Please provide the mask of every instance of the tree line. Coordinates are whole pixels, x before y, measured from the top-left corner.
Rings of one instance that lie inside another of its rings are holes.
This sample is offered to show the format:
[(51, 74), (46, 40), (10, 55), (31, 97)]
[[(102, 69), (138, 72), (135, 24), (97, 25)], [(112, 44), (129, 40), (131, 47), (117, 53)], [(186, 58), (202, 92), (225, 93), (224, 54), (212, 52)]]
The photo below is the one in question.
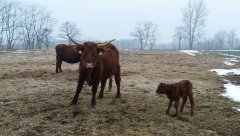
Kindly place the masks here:
[[(182, 23), (175, 28), (173, 36), (173, 42), (168, 44), (159, 44), (160, 38), (160, 32), (158, 24), (151, 21), (138, 21), (130, 34), (135, 39), (127, 39), (117, 40), (114, 42), (118, 48), (125, 49), (145, 50), (162, 49), (187, 49), (210, 50), (219, 49), (217, 50), (226, 49), (240, 49), (240, 40), (235, 30), (228, 31), (221, 30), (216, 33), (213, 38), (206, 38), (204, 29), (205, 27), (206, 17), (208, 14), (207, 5), (204, 0), (190, 0), (182, 10)], [(52, 36), (56, 23), (51, 14), (46, 8), (38, 5), (28, 5), (15, 0), (0, 0), (0, 49), (12, 49), (16, 48), (31, 49), (37, 49), (48, 48), (57, 37), (61, 38), (67, 44), (73, 44), (69, 38), (69, 36), (76, 40), (81, 39), (81, 31), (75, 23), (67, 21), (63, 22), (58, 29), (60, 33), (56, 36)]]
[(15, 48), (32, 49), (41, 49), (43, 46), (47, 48), (49, 47), (51, 38), (52, 38), (51, 35), (53, 31), (54, 21), (50, 14), (50, 13), (46, 8), (39, 6), (23, 4), (23, 3), (13, 0), (0, 0), (0, 48), (3, 49), (11, 49)]

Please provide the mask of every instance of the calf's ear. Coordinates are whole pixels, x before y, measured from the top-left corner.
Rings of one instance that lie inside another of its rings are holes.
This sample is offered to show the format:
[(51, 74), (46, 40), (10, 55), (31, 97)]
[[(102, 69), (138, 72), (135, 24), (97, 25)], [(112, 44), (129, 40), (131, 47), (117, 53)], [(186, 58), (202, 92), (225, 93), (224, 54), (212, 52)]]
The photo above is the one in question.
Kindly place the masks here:
[(103, 55), (104, 51), (105, 50), (101, 47), (99, 47), (98, 46), (97, 51), (99, 55), (99, 56)]
[(83, 47), (83, 46), (78, 45), (74, 47), (74, 51), (80, 54), (81, 56), (83, 52), (82, 53)]

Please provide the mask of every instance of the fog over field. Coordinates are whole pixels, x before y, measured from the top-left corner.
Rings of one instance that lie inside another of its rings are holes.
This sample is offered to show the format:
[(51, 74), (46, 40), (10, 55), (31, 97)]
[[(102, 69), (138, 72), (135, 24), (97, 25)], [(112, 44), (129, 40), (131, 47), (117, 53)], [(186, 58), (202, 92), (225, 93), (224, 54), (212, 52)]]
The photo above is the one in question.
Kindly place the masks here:
[[(133, 39), (130, 34), (138, 21), (143, 21), (148, 20), (158, 24), (160, 31), (160, 43), (167, 43), (172, 42), (172, 37), (174, 32), (174, 28), (180, 24), (182, 20), (182, 14), (181, 12), (189, 0), (98, 0), (100, 1), (92, 0), (71, 0), (67, 1), (63, 0), (19, 0), (28, 3), (39, 4), (47, 7), (51, 11), (52, 15), (57, 19), (58, 25), (65, 21), (72, 21), (76, 23), (82, 31), (83, 37), (91, 39), (107, 40), (116, 38), (117, 39)], [(208, 14), (206, 21), (206, 27), (205, 29), (207, 37), (212, 37), (217, 31), (222, 30), (230, 31), (234, 28), (239, 35), (240, 29), (240, 19), (237, 13), (240, 13), (240, 7), (239, 9), (240, 1), (238, 0), (207, 0)]]
[[(56, 44), (65, 42), (71, 44), (64, 35), (65, 28), (72, 29), (70, 36), (79, 41), (104, 41), (113, 39), (117, 40), (115, 44), (122, 49), (187, 49), (207, 50), (212, 49), (240, 49), (240, 42), (239, 38), (240, 26), (240, 20), (237, 13), (240, 13), (239, 5), (240, 1), (236, 0), (181, 0), (171, 0), (167, 1), (163, 0), (120, 0), (103, 0), (99, 1), (89, 0), (72, 0), (66, 1), (50, 0), (0, 0), (1, 17), (0, 28), (0, 49), (7, 49), (19, 48), (32, 49), (52, 48)], [(144, 36), (142, 41), (138, 40), (140, 35)], [(29, 44), (36, 44), (31, 46)]]

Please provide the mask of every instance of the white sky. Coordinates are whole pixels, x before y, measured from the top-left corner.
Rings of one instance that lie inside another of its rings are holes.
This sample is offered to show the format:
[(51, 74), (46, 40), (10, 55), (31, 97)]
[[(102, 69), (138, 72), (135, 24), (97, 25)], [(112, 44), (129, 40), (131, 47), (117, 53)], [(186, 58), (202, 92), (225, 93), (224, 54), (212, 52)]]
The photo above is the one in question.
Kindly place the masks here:
[[(133, 38), (130, 34), (134, 29), (136, 22), (141, 21), (151, 21), (159, 25), (160, 37), (160, 42), (162, 43), (171, 42), (175, 27), (181, 24), (182, 14), (181, 9), (184, 8), (188, 0), (19, 0), (25, 3), (32, 4), (39, 4), (47, 7), (48, 10), (52, 12), (52, 16), (56, 19), (58, 27), (62, 22), (68, 21), (72, 21), (76, 23), (81, 30), (84, 38), (89, 40), (92, 39), (105, 40), (114, 39), (128, 39)], [(228, 31), (233, 29), (237, 30), (236, 31), (238, 35), (240, 31), (240, 0), (207, 0), (208, 9), (209, 13), (206, 22), (206, 32), (207, 36), (212, 36), (219, 30), (224, 30)]]

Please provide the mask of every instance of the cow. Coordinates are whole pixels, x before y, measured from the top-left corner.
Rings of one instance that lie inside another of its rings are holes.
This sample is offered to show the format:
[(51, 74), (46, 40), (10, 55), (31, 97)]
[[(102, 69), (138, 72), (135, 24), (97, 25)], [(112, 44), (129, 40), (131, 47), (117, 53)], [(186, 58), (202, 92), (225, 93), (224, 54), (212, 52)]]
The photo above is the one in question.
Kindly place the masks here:
[(61, 72), (62, 72), (61, 65), (62, 65), (62, 61), (66, 61), (65, 62), (73, 64), (74, 63), (78, 63), (80, 60), (80, 54), (73, 49), (77, 46), (79, 45), (70, 45), (60, 44), (55, 47), (56, 53), (56, 73)]
[(120, 98), (121, 94), (120, 93), (120, 83), (121, 79), (120, 74), (119, 53), (119, 52), (115, 46), (111, 42), (106, 42), (102, 44), (100, 44), (92, 42), (85, 42), (82, 44), (76, 43), (73, 39), (69, 38), (76, 44), (80, 46), (76, 46), (75, 50), (79, 51), (81, 62), (80, 60), (79, 69), (79, 73), (78, 84), (76, 90), (76, 92), (71, 102), (71, 103), (74, 107), (73, 112), (76, 112), (76, 103), (77, 105), (79, 95), (82, 90), (84, 82), (86, 81), (90, 87), (91, 86), (93, 87), (91, 88), (92, 94), (91, 105), (94, 109), (96, 105), (96, 95), (98, 86), (101, 81), (101, 89), (98, 96), (99, 99), (103, 98), (103, 92), (105, 87), (106, 81), (108, 78), (114, 75), (117, 88), (117, 91), (116, 98)]
[[(74, 49), (78, 46), (83, 46), (81, 45), (70, 45), (60, 44), (55, 47), (56, 53), (56, 73), (61, 72), (62, 72), (61, 65), (62, 65), (62, 61), (64, 61), (68, 63), (72, 63), (71, 64), (80, 62), (80, 56), (79, 52), (78, 52)], [(113, 89), (112, 88), (112, 79), (110, 76), (109, 81), (109, 90)], [(103, 43), (99, 43), (97, 44), (101, 44)]]
[(179, 101), (182, 96), (183, 102), (180, 111), (181, 112), (182, 112), (185, 104), (187, 100), (187, 98), (188, 96), (190, 101), (191, 107), (191, 114), (193, 117), (194, 113), (194, 102), (192, 89), (193, 87), (192, 83), (188, 80), (183, 80), (177, 83), (173, 84), (160, 83), (156, 91), (157, 94), (166, 94), (169, 100), (169, 103), (168, 108), (166, 112), (166, 114), (169, 114), (170, 109), (172, 105), (172, 102), (175, 101), (176, 115), (177, 117), (178, 115), (178, 113)]

